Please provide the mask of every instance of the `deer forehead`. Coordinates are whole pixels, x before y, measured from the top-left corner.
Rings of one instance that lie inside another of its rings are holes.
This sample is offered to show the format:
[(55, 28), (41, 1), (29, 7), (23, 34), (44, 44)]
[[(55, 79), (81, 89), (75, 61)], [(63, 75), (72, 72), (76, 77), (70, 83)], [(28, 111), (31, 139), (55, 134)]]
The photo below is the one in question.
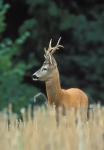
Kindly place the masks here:
[(42, 68), (49, 68), (49, 64), (47, 63), (43, 63)]

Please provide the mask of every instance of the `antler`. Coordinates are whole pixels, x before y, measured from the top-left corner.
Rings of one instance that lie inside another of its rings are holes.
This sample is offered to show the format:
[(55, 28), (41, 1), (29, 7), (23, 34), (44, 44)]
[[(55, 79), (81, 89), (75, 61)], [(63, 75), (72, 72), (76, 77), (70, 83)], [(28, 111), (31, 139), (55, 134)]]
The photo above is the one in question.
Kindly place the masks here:
[(45, 55), (45, 59), (47, 55), (51, 55), (57, 50), (61, 47), (62, 49), (63, 47), (63, 46), (59, 44), (61, 39), (61, 37), (60, 37), (56, 45), (57, 46), (52, 47), (52, 39), (50, 40), (48, 49), (44, 48), (45, 52), (45, 53), (44, 57)]

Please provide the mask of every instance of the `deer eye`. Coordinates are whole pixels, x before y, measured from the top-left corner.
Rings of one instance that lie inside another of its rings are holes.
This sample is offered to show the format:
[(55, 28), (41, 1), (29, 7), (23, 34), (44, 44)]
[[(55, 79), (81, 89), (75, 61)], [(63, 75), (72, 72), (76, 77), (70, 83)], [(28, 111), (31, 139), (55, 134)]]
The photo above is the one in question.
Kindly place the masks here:
[(47, 71), (47, 68), (42, 68), (42, 71)]

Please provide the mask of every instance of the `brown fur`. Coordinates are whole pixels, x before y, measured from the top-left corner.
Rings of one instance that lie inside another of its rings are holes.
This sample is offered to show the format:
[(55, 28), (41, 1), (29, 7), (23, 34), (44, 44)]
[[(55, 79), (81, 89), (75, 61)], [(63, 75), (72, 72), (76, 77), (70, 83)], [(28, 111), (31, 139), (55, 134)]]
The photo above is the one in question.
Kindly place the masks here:
[(72, 88), (68, 89), (64, 90), (66, 89), (61, 89), (59, 75), (58, 69), (56, 68), (50, 80), (46, 81), (46, 88), (48, 99), (49, 104), (54, 104), (58, 106), (63, 106), (63, 105), (67, 108), (73, 107), (74, 108), (84, 107), (87, 108), (88, 106), (88, 98), (86, 94), (81, 90), (77, 88)]

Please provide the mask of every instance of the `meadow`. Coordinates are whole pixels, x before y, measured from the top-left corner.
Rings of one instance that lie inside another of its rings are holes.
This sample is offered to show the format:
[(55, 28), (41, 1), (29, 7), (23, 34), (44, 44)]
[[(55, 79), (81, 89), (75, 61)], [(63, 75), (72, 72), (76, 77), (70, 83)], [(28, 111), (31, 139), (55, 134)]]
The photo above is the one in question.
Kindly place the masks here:
[[(0, 113), (0, 150), (104, 150), (104, 107), (99, 106), (101, 105), (95, 105), (89, 112), (89, 118), (86, 122), (81, 119), (80, 111), (78, 111), (76, 116), (73, 109), (69, 111), (66, 112), (66, 116), (62, 116), (60, 112), (60, 123), (58, 127), (56, 122), (55, 115), (55, 111), (54, 107), (52, 108), (48, 107), (48, 109), (47, 110), (43, 109), (37, 109), (37, 111), (34, 111), (34, 118), (31, 118), (31, 111), (29, 107), (27, 114), (25, 110), (21, 110), (23, 119), (23, 121), (18, 121), (15, 115), (11, 112), (9, 118), (10, 118), (9, 127), (8, 124), (7, 116), (5, 112)], [(77, 122), (76, 124), (76, 120), (77, 118)]]

